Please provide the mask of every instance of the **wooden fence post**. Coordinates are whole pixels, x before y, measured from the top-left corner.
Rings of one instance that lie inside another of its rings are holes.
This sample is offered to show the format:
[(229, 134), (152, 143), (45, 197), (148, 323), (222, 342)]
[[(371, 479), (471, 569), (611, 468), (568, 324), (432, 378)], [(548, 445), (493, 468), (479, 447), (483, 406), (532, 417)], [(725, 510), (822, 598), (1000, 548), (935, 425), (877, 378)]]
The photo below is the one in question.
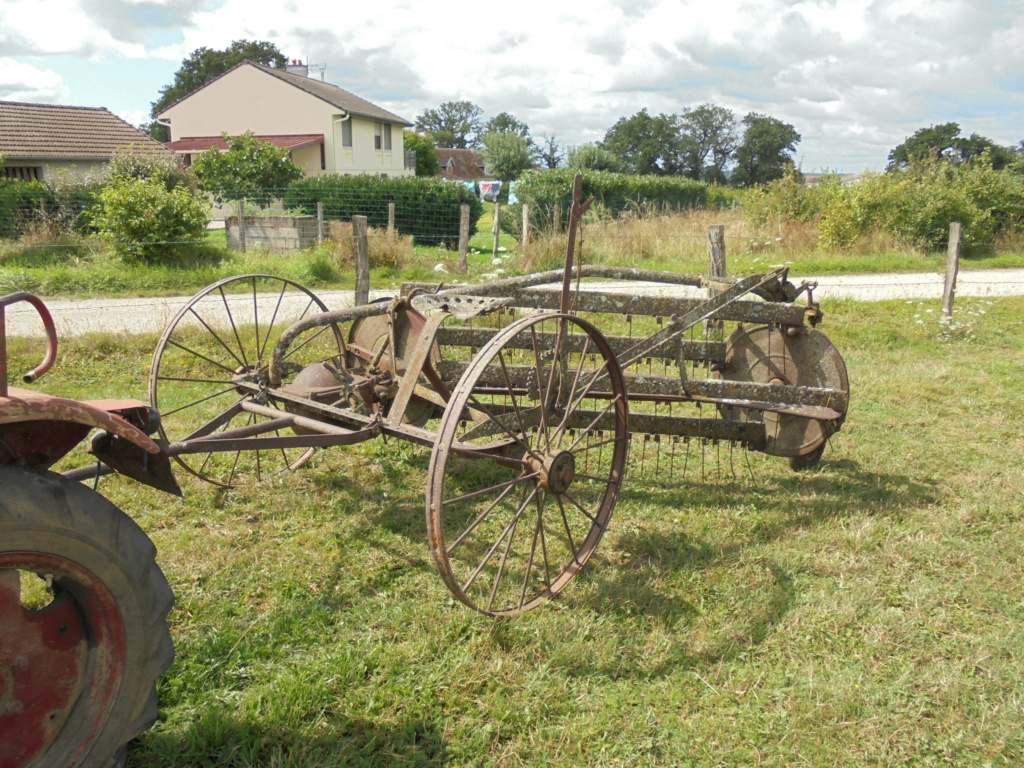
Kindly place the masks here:
[(395, 220), (396, 204), (393, 202), (388, 202), (388, 225), (387, 229), (389, 234), (393, 234), (395, 229)]
[(460, 206), (460, 221), (458, 251), (458, 268), (459, 272), (464, 273), (468, 272), (468, 245), (470, 222), (470, 207), (467, 203)]
[(522, 232), (521, 243), (524, 253), (529, 243), (530, 233), (529, 204), (523, 204), (522, 209)]
[(941, 317), (948, 322), (952, 317), (956, 286), (963, 235), (963, 230), (961, 222), (951, 222), (949, 228), (949, 236), (944, 287), (941, 309)]
[(556, 234), (561, 232), (562, 224), (562, 209), (560, 204), (556, 203), (553, 208), (552, 232)]
[(245, 214), (245, 204), (246, 200), (244, 197), (239, 200), (238, 207), (239, 246), (242, 253), (246, 252)]
[[(708, 229), (708, 278), (713, 279), (726, 277), (726, 255), (724, 231), (725, 227), (721, 225), (710, 225)], [(717, 335), (724, 331), (724, 320), (708, 319), (705, 325), (707, 332)], [(709, 297), (714, 295), (715, 289), (709, 287)]]
[(323, 205), (323, 201), (317, 201), (317, 242), (322, 244), (324, 237), (324, 228)]
[(497, 256), (499, 246), (500, 230), (500, 218), (501, 204), (495, 201), (494, 216), (492, 230), (493, 243), (492, 248), (492, 259)]
[(355, 259), (355, 287), (354, 302), (356, 306), (367, 304), (369, 300), (369, 264), (367, 216), (352, 216), (353, 235)]

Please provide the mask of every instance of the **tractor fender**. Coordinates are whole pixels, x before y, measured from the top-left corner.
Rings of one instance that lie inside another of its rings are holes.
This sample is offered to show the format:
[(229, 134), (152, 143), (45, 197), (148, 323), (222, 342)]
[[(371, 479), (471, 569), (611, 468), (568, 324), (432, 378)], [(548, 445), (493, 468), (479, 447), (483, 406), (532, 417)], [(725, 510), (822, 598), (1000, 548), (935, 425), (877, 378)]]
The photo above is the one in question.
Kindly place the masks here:
[(139, 401), (97, 401), (93, 403), (77, 401), (17, 388), (10, 388), (6, 397), (0, 397), (0, 425), (31, 421), (48, 421), (73, 423), (101, 429), (132, 442), (151, 454), (159, 454), (161, 447), (144, 432), (111, 411), (116, 410), (126, 410), (147, 406)]

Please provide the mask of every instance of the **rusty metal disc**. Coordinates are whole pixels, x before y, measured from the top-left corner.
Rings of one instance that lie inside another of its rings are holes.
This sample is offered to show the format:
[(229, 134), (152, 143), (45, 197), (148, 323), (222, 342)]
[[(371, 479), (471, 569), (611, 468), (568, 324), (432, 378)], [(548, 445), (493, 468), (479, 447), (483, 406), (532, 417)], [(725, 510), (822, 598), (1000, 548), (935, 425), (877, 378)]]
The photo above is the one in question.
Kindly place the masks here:
[[(406, 360), (414, 351), (420, 334), (426, 321), (420, 313), (410, 307), (402, 306), (393, 313), (358, 319), (351, 326), (348, 336), (346, 362), (350, 369), (363, 369), (375, 362), (380, 371), (400, 377), (406, 372)], [(434, 413), (434, 403), (414, 395), (406, 408), (402, 422), (422, 427)], [(439, 347), (435, 342), (427, 364), (436, 368), (441, 358)], [(392, 322), (394, 322), (394, 349), (391, 348)]]
[[(807, 327), (792, 328), (792, 335), (779, 327), (766, 325), (744, 325), (733, 332), (727, 340), (726, 365), (720, 377), (733, 381), (826, 388), (850, 392), (845, 361), (823, 332)], [(839, 429), (845, 416), (845, 408), (838, 419), (815, 419), (788, 413), (745, 409), (737, 406), (719, 405), (723, 418), (740, 421), (763, 421), (765, 428), (765, 444), (760, 450), (771, 455), (793, 458), (810, 456), (820, 451), (829, 437)]]

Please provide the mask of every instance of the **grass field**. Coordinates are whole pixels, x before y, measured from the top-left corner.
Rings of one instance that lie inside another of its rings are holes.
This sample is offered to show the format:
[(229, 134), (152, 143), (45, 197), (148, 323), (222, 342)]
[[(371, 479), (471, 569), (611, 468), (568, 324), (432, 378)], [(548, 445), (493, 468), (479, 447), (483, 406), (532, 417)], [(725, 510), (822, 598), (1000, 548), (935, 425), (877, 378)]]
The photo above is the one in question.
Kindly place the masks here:
[[(887, 239), (868, 240), (842, 255), (819, 245), (815, 225), (798, 223), (754, 228), (740, 210), (697, 210), (664, 215), (585, 219), (579, 242), (585, 263), (613, 265), (703, 274), (708, 269), (708, 226), (724, 226), (729, 275), (765, 272), (774, 264), (790, 264), (794, 276), (944, 271), (947, 257), (944, 251), (920, 253)], [(248, 253), (227, 251), (224, 230), (208, 231), (208, 241), (189, 263), (175, 265), (125, 264), (95, 239), (58, 243), (43, 239), (0, 243), (0, 294), (26, 290), (48, 298), (189, 295), (220, 279), (244, 273), (265, 273), (286, 277), (318, 290), (354, 288), (354, 270), (351, 256), (339, 258), (339, 248), (328, 245), (288, 256), (252, 248)], [(493, 234), (494, 205), (488, 202), (469, 243), (468, 275), (458, 273), (458, 252), (444, 248), (418, 246), (371, 232), (372, 288), (393, 288), (405, 281), (475, 281), (560, 267), (564, 264), (565, 234), (537, 231), (526, 248), (508, 233), (500, 233), (496, 264)], [(965, 253), (960, 269), (1024, 267), (1024, 254), (1018, 234), (976, 252)]]
[[(686, 463), (658, 460), (634, 446), (622, 498), (595, 558), (558, 601), (509, 621), (476, 615), (451, 598), (436, 572), (425, 538), (423, 491), (429, 450), (390, 440), (318, 454), (306, 468), (253, 487), (222, 491), (179, 473), (186, 497), (178, 501), (115, 477), (101, 481), (100, 489), (140, 522), (158, 545), (160, 562), (178, 598), (171, 620), (178, 660), (160, 683), (161, 720), (130, 748), (129, 767), (532, 766), (1019, 766), (1024, 760), (1024, 563), (1020, 543), (1024, 535), (1024, 298), (959, 301), (954, 339), (941, 338), (936, 306), (922, 302), (826, 302), (823, 329), (846, 357), (852, 391), (849, 417), (816, 471), (794, 475), (782, 459), (721, 448)], [(144, 399), (152, 337), (65, 340), (60, 363), (39, 387), (69, 397), (134, 396)], [(12, 340), (13, 372), (37, 355), (37, 348)]]

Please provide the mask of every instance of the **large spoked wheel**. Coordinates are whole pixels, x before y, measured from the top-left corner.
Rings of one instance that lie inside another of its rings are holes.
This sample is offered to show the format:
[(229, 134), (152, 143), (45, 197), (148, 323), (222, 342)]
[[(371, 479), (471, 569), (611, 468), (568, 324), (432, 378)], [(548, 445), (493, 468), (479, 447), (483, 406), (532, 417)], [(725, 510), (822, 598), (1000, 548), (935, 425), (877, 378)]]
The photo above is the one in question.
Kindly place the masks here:
[(580, 572), (594, 552), (611, 518), (625, 471), (628, 446), (627, 401), (623, 376), (612, 351), (601, 334), (590, 323), (569, 315), (547, 314), (524, 318), (495, 335), (467, 367), (442, 418), (428, 473), (427, 520), (430, 544), (443, 579), (453, 594), (466, 605), (491, 616), (511, 616), (532, 608), (559, 592)]
[[(221, 280), (200, 292), (171, 320), (156, 348), (150, 376), (150, 399), (161, 415), (161, 436), (172, 444), (198, 434), (212, 434), (240, 427), (255, 427), (272, 419), (244, 410), (247, 401), (277, 407), (267, 395), (270, 356), (281, 333), (298, 320), (327, 311), (326, 305), (311, 291), (287, 279), (264, 275), (247, 275)], [(297, 468), (307, 460), (315, 449), (297, 447), (178, 455), (176, 459), (185, 469), (208, 482), (227, 487), (242, 485)], [(308, 364), (334, 358), (344, 360), (345, 345), (340, 331), (334, 324), (308, 331), (293, 342), (284, 359), (284, 379), (287, 383)]]
[[(791, 385), (834, 389), (849, 393), (849, 382), (845, 363), (840, 353), (823, 332), (810, 328), (802, 328), (794, 335), (789, 335), (776, 326), (752, 325), (737, 329), (727, 340), (728, 379), (765, 384)], [(763, 453), (789, 458), (791, 468), (798, 471), (811, 468), (820, 461), (829, 437), (840, 428), (845, 417), (845, 408), (840, 418), (832, 420), (821, 420), (793, 414), (749, 411), (735, 406), (720, 406), (724, 416), (738, 420), (763, 420), (766, 440)]]
[(154, 559), (156, 550), (146, 534), (113, 504), (87, 487), (56, 475), (0, 466), (0, 764), (6, 766), (114, 766), (128, 741), (151, 726), (157, 716), (155, 680), (173, 661), (173, 648), (166, 621), (174, 597)]

